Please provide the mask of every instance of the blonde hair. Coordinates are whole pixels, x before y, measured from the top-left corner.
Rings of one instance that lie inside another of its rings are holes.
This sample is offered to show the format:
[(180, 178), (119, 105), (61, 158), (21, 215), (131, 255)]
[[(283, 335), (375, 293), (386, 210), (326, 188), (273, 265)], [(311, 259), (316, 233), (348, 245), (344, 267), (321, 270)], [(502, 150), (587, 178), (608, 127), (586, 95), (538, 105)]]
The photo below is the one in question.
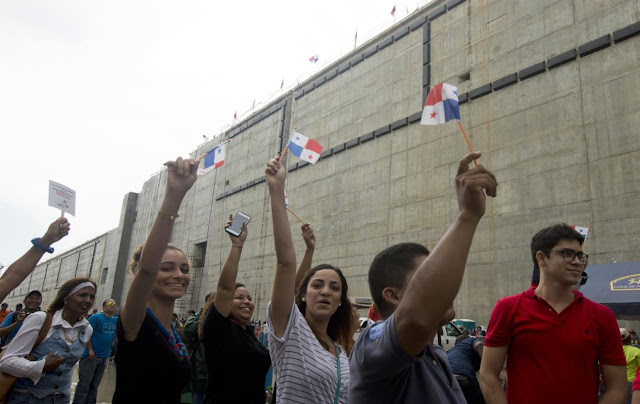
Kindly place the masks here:
[[(139, 267), (139, 263), (141, 258), (144, 247), (144, 244), (141, 244), (135, 251), (133, 255), (132, 260), (129, 264), (128, 267), (131, 273), (135, 275)], [(186, 258), (186, 255), (182, 249), (173, 244), (169, 243), (165, 250), (176, 250), (182, 253)], [(190, 260), (188, 261), (190, 268), (191, 266)]]

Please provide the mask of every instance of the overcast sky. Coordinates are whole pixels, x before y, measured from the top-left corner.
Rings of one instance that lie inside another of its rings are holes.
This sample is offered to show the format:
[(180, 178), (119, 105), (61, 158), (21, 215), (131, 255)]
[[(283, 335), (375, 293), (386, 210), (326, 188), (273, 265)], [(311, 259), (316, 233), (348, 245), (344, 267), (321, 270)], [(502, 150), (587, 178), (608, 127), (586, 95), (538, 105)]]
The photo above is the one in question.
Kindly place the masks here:
[[(2, 156), (0, 207), (5, 219), (0, 235), (0, 263), (8, 266), (29, 248), (31, 238), (42, 235), (49, 224), (59, 216), (59, 211), (47, 206), (49, 179), (63, 184), (77, 191), (76, 217), (69, 216), (72, 228), (70, 235), (54, 246), (58, 254), (118, 226), (123, 195), (141, 190), (143, 183), (169, 159), (187, 155), (203, 142), (203, 134), (211, 138), (231, 126), (236, 110), (240, 119), (249, 115), (254, 99), (257, 109), (282, 93), (279, 86), (284, 78), (284, 92), (352, 49), (356, 30), (359, 44), (394, 24), (390, 11), (396, 4), (396, 24), (428, 0), (327, 0), (315, 2), (287, 0), (218, 2), (206, 1), (173, 2), (163, 1), (27, 1), (0, 1), (0, 133)], [(318, 64), (311, 64), (308, 59), (318, 53)]]

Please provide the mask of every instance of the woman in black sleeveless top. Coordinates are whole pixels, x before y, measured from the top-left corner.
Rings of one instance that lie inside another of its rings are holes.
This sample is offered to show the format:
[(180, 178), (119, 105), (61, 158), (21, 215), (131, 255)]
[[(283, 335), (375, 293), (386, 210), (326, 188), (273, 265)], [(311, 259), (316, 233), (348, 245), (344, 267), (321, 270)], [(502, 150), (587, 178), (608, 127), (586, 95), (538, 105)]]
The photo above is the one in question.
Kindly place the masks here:
[[(215, 294), (207, 303), (201, 317), (200, 336), (204, 349), (208, 377), (204, 400), (204, 404), (213, 403), (228, 403), (265, 404), (265, 377), (271, 363), (268, 351), (255, 337), (253, 327), (249, 325), (255, 305), (247, 288), (242, 284), (236, 282), (239, 260), (248, 232), (244, 223), (239, 237), (229, 234), (231, 245), (229, 255), (222, 269)], [(225, 228), (230, 226), (231, 221), (226, 224)]]
[(189, 380), (190, 369), (187, 352), (171, 322), (175, 300), (183, 296), (190, 282), (189, 263), (183, 251), (172, 245), (168, 244), (181, 201), (196, 179), (197, 162), (191, 159), (185, 160), (179, 158), (174, 162), (168, 162), (166, 194), (145, 244), (136, 250), (130, 268), (135, 275), (120, 314), (116, 329), (117, 345), (115, 358), (117, 374), (113, 403), (142, 403), (167, 404), (180, 403), (181, 392)]

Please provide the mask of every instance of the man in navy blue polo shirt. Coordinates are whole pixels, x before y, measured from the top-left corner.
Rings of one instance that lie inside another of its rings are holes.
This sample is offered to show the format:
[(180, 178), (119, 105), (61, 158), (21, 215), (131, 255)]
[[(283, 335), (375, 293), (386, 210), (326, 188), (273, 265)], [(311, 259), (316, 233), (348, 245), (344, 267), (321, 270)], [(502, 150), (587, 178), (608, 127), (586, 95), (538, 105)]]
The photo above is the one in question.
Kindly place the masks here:
[(454, 222), (431, 253), (423, 246), (413, 243), (405, 243), (387, 248), (376, 256), (369, 270), (369, 283), (372, 297), (383, 319), (365, 330), (357, 340), (350, 356), (349, 402), (353, 404), (372, 403), (466, 403), (465, 398), (449, 366), (446, 354), (442, 348), (432, 343), (439, 328), (454, 317), (453, 302), (461, 283), (471, 243), (478, 224), (485, 211), (486, 195), (496, 196), (497, 182), (493, 174), (480, 165), (469, 170), (469, 164), (480, 157), (480, 153), (470, 153), (460, 161), (455, 181), (459, 210)]

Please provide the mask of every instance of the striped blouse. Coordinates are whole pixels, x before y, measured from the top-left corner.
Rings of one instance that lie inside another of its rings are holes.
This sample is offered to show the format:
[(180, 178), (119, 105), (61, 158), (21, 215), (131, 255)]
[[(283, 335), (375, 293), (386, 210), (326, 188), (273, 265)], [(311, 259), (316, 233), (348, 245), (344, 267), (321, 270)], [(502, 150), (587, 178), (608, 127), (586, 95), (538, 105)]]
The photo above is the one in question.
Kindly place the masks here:
[[(322, 347), (310, 328), (307, 322), (294, 303), (291, 312), (284, 334), (280, 339), (274, 335), (271, 319), (271, 302), (267, 308), (267, 321), (270, 337), (270, 345), (269, 350), (276, 377), (277, 391), (276, 404), (297, 403), (334, 404), (334, 400), (337, 386), (337, 358)], [(339, 404), (348, 404), (349, 362), (343, 347), (339, 346), (340, 352), (339, 358), (341, 374), (341, 381), (339, 399)]]

